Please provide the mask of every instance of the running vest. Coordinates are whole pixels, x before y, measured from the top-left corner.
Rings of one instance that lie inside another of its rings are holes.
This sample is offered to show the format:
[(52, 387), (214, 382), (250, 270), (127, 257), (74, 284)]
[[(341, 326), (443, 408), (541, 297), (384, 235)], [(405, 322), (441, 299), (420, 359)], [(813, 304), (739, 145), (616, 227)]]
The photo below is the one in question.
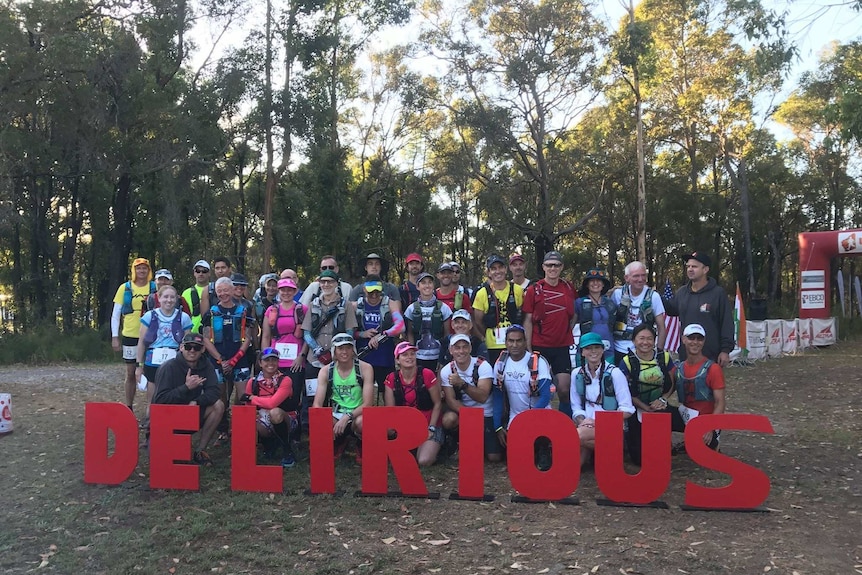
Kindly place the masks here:
[[(539, 393), (538, 388), (538, 373), (539, 359), (541, 356), (540, 352), (533, 351), (531, 361), (529, 365), (530, 379), (530, 396), (534, 397), (538, 397)], [(505, 351), (500, 354), (497, 362), (502, 362), (502, 369), (505, 370), (505, 366), (509, 358), (509, 353)], [(496, 384), (501, 390), (503, 386), (503, 381), (497, 381)]]
[[(390, 305), (390, 298), (384, 295), (381, 300), (380, 307), (381, 312), (386, 309), (385, 313), (382, 313), (382, 318), (380, 324), (377, 328), (380, 331), (384, 331), (390, 329), (394, 324), (392, 317)], [(362, 331), (369, 329), (365, 324), (365, 301), (364, 297), (359, 297), (356, 302), (356, 311), (357, 323), (361, 328)]]
[[(483, 326), (488, 329), (492, 329), (496, 327), (500, 324), (500, 317), (498, 301), (490, 282), (485, 282), (482, 287), (486, 290), (488, 302), (488, 309), (483, 318)], [(509, 289), (506, 301), (506, 315), (510, 324), (520, 324), (521, 320), (521, 312), (516, 303), (515, 296), (514, 283), (509, 281)]]
[[(473, 368), (472, 381), (472, 386), (478, 386), (479, 374), (480, 365), (486, 361), (483, 357), (476, 356)], [(457, 400), (460, 401), (463, 395), (463, 389), (457, 389), (452, 388)], [(454, 360), (450, 363), (450, 369), (451, 373), (457, 373), (457, 367)]]
[[(123, 303), (121, 308), (121, 312), (124, 316), (130, 314), (134, 311), (132, 305), (133, 293), (131, 280), (124, 283), (124, 290)], [(156, 293), (157, 289), (155, 281), (149, 281), (149, 294), (152, 294)]]
[[(280, 303), (276, 303), (269, 307), (266, 313), (271, 330), (271, 337), (272, 341), (278, 340), (281, 334), (279, 333), (278, 326), (279, 320), (282, 316), (281, 312), (283, 308)], [(298, 303), (294, 303), (293, 311), (295, 326), (294, 337), (302, 338), (302, 325), (305, 315), (302, 305)], [(275, 317), (272, 317), (271, 309), (276, 308)]]
[[(613, 384), (612, 371), (616, 367), (603, 361), (599, 396), (596, 404), (600, 404), (605, 411), (617, 411), (618, 405)], [(575, 380), (576, 389), (580, 397), (582, 410), (586, 410), (586, 380), (588, 376), (585, 374), (586, 364), (578, 370)]]
[[(345, 301), (342, 296), (338, 303), (333, 307), (329, 308), (327, 314), (332, 314), (335, 309), (335, 317), (330, 321), (333, 326), (332, 335), (345, 332), (345, 318), (346, 314), (345, 305)], [(312, 321), (312, 331), (317, 331), (321, 323), (325, 319), (325, 315), (322, 310), (319, 297), (315, 297), (312, 301), (311, 307)]]
[[(432, 337), (439, 340), (444, 334), (443, 328), (442, 303), (435, 298), (434, 307), (431, 316), (431, 327), (430, 329)], [(414, 336), (417, 341), (421, 339), (422, 335), (423, 318), (421, 302), (417, 301), (410, 305), (413, 305), (413, 311), (410, 318), (412, 325), (412, 329)]]
[[(227, 335), (230, 341), (242, 343), (245, 339), (246, 317), (244, 305), (239, 304), (234, 308), (234, 312), (229, 317), (233, 317), (232, 328), (232, 333)], [(224, 326), (224, 318), (226, 315), (217, 304), (210, 309), (211, 319), (210, 325), (212, 334), (211, 339), (214, 343), (218, 344), (225, 341)]]
[[(328, 367), (328, 383), (325, 402), (326, 405), (332, 405), (333, 395), (337, 395), (338, 399), (335, 403), (339, 406), (351, 411), (362, 404), (362, 395), (363, 381), (359, 361), (354, 359), (354, 370), (356, 385), (352, 391), (352, 396), (342, 396), (339, 390), (339, 394), (334, 394), (334, 375), (336, 367), (336, 362), (330, 363)], [(344, 404), (355, 404), (352, 408)], [(356, 391), (358, 388), (358, 398)]]
[[(144, 337), (144, 344), (147, 348), (156, 341), (160, 322), (156, 310), (150, 311), (150, 322)], [(183, 340), (184, 332), (182, 322), (182, 310), (175, 308), (173, 317), (171, 321), (171, 332), (174, 339), (178, 344)]]
[[(593, 331), (593, 306), (592, 299), (588, 296), (577, 299), (576, 304), (578, 312), (580, 331), (582, 335)], [(610, 297), (601, 296), (600, 305), (606, 309), (608, 313), (608, 327), (610, 332), (613, 332), (616, 307)]]
[[(622, 289), (621, 300), (617, 308), (616, 315), (616, 323), (614, 333), (615, 338), (627, 340), (631, 340), (634, 327), (627, 325), (631, 303), (631, 298), (629, 286), (625, 285)], [(652, 308), (651, 298), (653, 293), (651, 288), (645, 287), (646, 292), (640, 305), (639, 312), (642, 322), (648, 325), (653, 325), (655, 320), (655, 314)]]
[[(425, 385), (423, 374), (424, 369), (417, 366), (417, 373), (414, 384), (415, 398), (415, 407), (421, 411), (430, 411), (433, 407), (433, 402), (430, 393)], [(394, 390), (393, 390), (396, 406), (406, 406), (405, 393), (400, 370), (394, 371)]]
[(647, 383), (639, 380), (641, 361), (633, 351), (629, 351), (629, 353), (623, 358), (623, 362), (629, 370), (629, 386), (633, 397), (637, 397), (644, 403), (649, 404), (671, 389), (672, 382), (671, 373), (674, 368), (669, 353), (665, 351), (659, 353), (657, 352), (655, 356), (656, 364), (663, 375), (663, 380), (659, 383)]
[[(283, 402), (277, 406), (285, 411), (294, 411), (296, 407), (291, 400), (293, 396), (293, 388), (292, 381), (289, 375), (279, 374), (273, 387), (261, 388), (261, 382), (264, 380), (263, 373), (259, 373), (256, 377), (252, 378), (251, 383), (252, 394), (261, 397), (269, 397), (275, 395), (286, 378), (288, 382), (289, 391)], [(262, 390), (266, 394), (261, 394)]]
[(684, 404), (686, 384), (694, 383), (694, 395), (693, 399), (696, 401), (714, 401), (712, 389), (707, 384), (707, 372), (714, 362), (711, 360), (707, 359), (700, 368), (694, 378), (685, 378), (683, 366), (684, 362), (680, 362), (676, 367), (677, 387), (677, 393), (680, 404)]

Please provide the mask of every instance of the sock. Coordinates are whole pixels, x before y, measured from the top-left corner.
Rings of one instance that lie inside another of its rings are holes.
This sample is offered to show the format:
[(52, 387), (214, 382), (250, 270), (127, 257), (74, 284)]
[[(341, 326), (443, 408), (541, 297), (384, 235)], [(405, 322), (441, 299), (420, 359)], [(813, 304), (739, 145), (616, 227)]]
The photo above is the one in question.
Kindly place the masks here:
[(283, 421), (273, 425), (273, 430), (280, 441), (285, 455), (293, 452), (290, 445), (290, 434), (287, 422)]

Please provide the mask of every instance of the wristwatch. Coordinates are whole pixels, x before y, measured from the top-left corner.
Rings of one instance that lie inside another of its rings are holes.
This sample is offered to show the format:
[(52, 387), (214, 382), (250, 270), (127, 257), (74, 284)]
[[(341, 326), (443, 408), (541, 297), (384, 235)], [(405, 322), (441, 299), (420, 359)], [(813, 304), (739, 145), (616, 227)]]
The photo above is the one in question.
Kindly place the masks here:
[(432, 425), (431, 424), (428, 428), (428, 430), (432, 432), (432, 433), (436, 432), (437, 429), (436, 426)]

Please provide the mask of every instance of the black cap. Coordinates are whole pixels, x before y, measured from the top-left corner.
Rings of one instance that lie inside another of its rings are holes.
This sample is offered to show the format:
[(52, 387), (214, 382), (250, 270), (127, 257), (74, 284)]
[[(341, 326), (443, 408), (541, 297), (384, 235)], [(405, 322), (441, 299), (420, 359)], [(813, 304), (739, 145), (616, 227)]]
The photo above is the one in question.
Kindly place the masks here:
[(502, 264), (507, 267), (507, 260), (498, 254), (491, 254), (486, 261), (486, 266), (489, 270), (494, 264), (498, 263)]
[(695, 259), (707, 267), (711, 267), (711, 258), (705, 253), (697, 251), (688, 254), (683, 256), (683, 262), (686, 262), (691, 259)]
[(246, 277), (240, 273), (233, 273), (231, 276), (231, 281), (234, 286), (248, 286), (248, 282)]

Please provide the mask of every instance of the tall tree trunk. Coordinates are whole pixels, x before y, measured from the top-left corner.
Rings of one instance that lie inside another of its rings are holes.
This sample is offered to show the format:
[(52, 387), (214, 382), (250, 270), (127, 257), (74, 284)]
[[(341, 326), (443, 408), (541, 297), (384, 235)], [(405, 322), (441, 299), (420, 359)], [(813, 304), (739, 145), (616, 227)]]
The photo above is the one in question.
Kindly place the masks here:
[(113, 228), (110, 232), (111, 248), (109, 255), (108, 282), (101, 287), (98, 300), (102, 302), (105, 313), (104, 317), (106, 321), (110, 320), (113, 303), (113, 289), (129, 278), (129, 261), (133, 220), (131, 210), (131, 196), (132, 178), (130, 173), (124, 172), (120, 176), (115, 187), (112, 209), (113, 221)]

